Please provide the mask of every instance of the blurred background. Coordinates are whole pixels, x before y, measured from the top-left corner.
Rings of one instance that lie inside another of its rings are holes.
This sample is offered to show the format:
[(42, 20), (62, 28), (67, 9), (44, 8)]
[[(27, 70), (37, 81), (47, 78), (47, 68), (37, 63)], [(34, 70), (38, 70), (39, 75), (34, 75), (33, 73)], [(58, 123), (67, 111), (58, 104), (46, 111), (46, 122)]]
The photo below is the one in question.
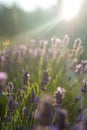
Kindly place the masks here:
[(87, 0), (0, 0), (0, 39), (4, 38), (2, 37), (8, 38), (23, 37), (23, 38), (28, 37), (47, 38), (49, 38), (55, 35), (55, 36), (62, 37), (66, 34), (67, 34), (73, 39), (80, 37), (82, 41), (86, 43), (87, 39), (87, 25), (86, 27), (87, 21)]

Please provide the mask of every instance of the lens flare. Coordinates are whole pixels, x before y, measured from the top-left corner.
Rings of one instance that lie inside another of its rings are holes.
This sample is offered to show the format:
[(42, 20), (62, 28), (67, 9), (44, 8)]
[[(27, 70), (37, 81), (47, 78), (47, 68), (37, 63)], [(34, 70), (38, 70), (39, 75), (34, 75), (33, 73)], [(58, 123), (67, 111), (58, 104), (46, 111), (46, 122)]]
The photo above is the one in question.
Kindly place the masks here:
[(78, 13), (82, 4), (82, 0), (63, 0), (62, 13), (62, 15), (63, 19), (68, 21), (74, 18)]

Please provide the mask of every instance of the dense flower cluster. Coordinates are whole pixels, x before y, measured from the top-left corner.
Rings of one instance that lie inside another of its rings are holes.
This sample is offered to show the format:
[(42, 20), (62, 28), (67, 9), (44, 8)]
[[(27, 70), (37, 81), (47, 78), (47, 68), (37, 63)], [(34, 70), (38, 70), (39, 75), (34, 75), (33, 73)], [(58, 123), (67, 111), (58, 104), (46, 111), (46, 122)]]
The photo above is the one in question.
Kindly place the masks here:
[(87, 73), (87, 60), (82, 60), (80, 64), (76, 65), (76, 67), (75, 72), (78, 73)]
[[(61, 39), (54, 37), (48, 41), (43, 39), (39, 41), (39, 42), (33, 39), (26, 41), (26, 44), (21, 44), (10, 46), (5, 47), (0, 50), (0, 130), (87, 130), (87, 120), (86, 116), (87, 112), (87, 108), (86, 104), (87, 102), (86, 97), (87, 87), (87, 83), (84, 79), (82, 88), (81, 86), (82, 82), (82, 78), (85, 79), (87, 78), (86, 74), (87, 72), (87, 61), (83, 60), (79, 64), (80, 59), (79, 58), (83, 51), (82, 43), (80, 39), (75, 40), (72, 50), (68, 47), (70, 38), (66, 34), (63, 39)], [(10, 41), (6, 41), (6, 45), (8, 45)], [(72, 69), (76, 66), (75, 71)], [(4, 41), (3, 45), (6, 46)], [(84, 73), (83, 77), (80, 76)], [(77, 75), (77, 73), (81, 75)]]

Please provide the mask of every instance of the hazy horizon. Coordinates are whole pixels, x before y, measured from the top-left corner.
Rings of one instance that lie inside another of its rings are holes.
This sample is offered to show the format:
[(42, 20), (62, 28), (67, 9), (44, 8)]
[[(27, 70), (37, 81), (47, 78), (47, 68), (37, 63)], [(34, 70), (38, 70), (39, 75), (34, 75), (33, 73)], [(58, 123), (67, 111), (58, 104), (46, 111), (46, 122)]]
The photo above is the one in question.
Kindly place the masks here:
[(57, 0), (31, 0), (33, 1), (29, 0), (0, 0), (1, 5), (2, 4), (5, 4), (7, 6), (11, 6), (15, 3), (16, 4), (24, 10), (27, 11), (32, 11), (38, 8), (38, 7), (42, 9), (48, 9), (53, 6), (57, 4)]

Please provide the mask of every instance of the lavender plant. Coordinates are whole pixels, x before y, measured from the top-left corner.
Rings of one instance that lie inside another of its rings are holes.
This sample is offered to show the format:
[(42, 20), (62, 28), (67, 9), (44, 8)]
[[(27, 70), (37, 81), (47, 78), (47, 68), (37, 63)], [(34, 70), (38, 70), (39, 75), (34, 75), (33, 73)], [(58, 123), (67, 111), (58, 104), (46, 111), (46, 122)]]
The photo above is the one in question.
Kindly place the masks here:
[[(70, 39), (68, 35), (65, 35), (63, 39), (61, 39), (54, 37), (48, 42), (47, 40), (42, 40), (38, 41), (31, 39), (25, 44), (21, 44), (10, 46), (10, 41), (5, 41), (0, 49), (0, 126), (2, 130), (69, 130), (73, 129), (77, 130), (86, 130), (86, 120), (85, 116), (87, 113), (86, 107), (87, 99), (86, 101), (87, 84), (86, 79), (87, 65), (86, 60), (82, 60), (80, 64), (80, 57), (83, 51), (83, 47), (82, 43), (80, 39), (75, 40), (74, 44), (73, 44), (72, 48), (69, 48), (69, 41)], [(6, 78), (8, 73), (8, 79)], [(58, 88), (57, 86), (63, 86)], [(83, 80), (83, 85), (82, 83)]]

